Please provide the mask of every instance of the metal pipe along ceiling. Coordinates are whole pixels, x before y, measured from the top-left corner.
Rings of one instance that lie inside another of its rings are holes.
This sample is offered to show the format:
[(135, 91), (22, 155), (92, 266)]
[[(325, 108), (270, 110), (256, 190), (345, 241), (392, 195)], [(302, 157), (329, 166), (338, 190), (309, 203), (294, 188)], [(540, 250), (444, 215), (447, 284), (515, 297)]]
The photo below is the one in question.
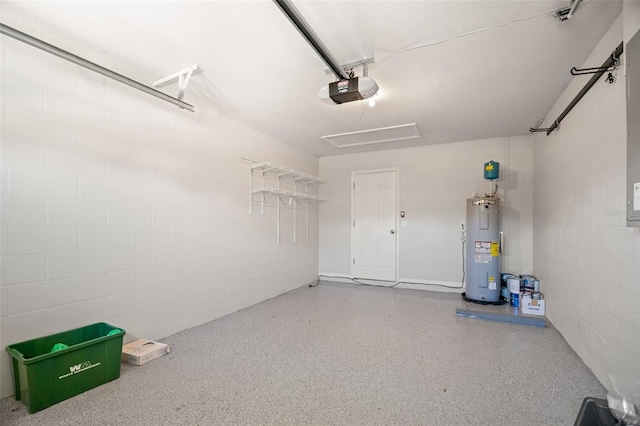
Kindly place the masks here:
[(61, 58), (69, 61), (141, 91), (173, 104), (179, 107), (193, 112), (195, 107), (182, 101), (129, 78), (87, 60), (57, 47), (8, 26), (0, 23), (0, 33), (6, 35)]
[(290, 21), (298, 30), (325, 63), (339, 80), (344, 80), (348, 79), (347, 75), (339, 64), (320, 40), (292, 3), (290, 0), (273, 0)]

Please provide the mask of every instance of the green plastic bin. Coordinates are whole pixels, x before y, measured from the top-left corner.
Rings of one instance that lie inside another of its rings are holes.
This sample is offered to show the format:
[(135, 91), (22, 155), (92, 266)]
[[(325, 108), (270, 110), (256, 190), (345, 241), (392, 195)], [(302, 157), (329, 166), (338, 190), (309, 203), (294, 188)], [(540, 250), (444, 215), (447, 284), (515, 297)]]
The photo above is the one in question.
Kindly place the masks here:
[[(97, 323), (83, 327), (7, 346), (6, 351), (12, 356), (14, 384), (14, 395), (16, 400), (23, 400), (31, 414), (105, 383), (119, 378), (120, 374), (121, 353), (125, 331), (105, 323)], [(51, 351), (58, 342), (68, 346), (67, 348)]]

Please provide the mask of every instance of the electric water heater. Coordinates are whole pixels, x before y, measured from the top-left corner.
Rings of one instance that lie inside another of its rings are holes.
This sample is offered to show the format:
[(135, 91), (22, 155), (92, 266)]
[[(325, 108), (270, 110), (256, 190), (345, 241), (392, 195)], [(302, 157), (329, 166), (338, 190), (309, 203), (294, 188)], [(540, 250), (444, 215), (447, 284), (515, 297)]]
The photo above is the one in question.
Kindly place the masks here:
[(466, 223), (466, 259), (465, 266), (466, 288), (466, 298), (482, 302), (498, 302), (500, 298), (501, 285), (500, 268), (500, 242), (499, 219), (500, 201), (498, 197), (492, 196), (471, 198), (467, 200)]

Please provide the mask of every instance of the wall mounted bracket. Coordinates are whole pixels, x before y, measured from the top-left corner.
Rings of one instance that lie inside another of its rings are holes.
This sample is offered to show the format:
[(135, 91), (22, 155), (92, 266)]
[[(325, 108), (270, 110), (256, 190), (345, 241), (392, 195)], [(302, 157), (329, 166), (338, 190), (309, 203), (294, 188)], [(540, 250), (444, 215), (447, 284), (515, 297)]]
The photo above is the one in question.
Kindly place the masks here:
[(553, 127), (546, 128), (532, 127), (528, 130), (533, 133), (538, 132), (548, 132), (548, 134), (554, 130), (557, 130), (559, 127), (559, 123), (555, 122), (554, 123)]
[(582, 0), (572, 0), (569, 7), (558, 9), (554, 14), (555, 17), (562, 22), (562, 21), (566, 21), (570, 19), (576, 11), (578, 6)]
[(620, 65), (620, 58), (615, 57), (615, 51), (612, 56), (613, 63), (609, 66), (605, 66), (588, 68), (579, 69), (574, 67), (570, 70), (571, 74), (575, 76), (579, 75), (594, 74), (601, 72), (613, 71), (617, 67)]
[[(364, 77), (368, 76), (368, 65), (374, 63), (374, 58), (368, 58), (362, 60), (346, 64), (340, 65), (343, 70), (347, 73), (354, 68), (363, 67), (363, 75)], [(333, 74), (333, 71), (329, 69), (325, 69), (325, 74)]]
[[(570, 103), (549, 128), (530, 128), (529, 132), (545, 132), (549, 135), (559, 127), (560, 123), (573, 108), (609, 68), (614, 67), (616, 63), (620, 63), (620, 57), (624, 51), (623, 46), (623, 42), (621, 42), (613, 52), (598, 69), (591, 78)], [(607, 81), (611, 81), (608, 77)]]
[(179, 81), (179, 92), (176, 99), (182, 100), (184, 96), (184, 92), (188, 83), (193, 72), (199, 70), (198, 64), (192, 66), (155, 81), (152, 84), (153, 87), (157, 87), (169, 82), (177, 78)]

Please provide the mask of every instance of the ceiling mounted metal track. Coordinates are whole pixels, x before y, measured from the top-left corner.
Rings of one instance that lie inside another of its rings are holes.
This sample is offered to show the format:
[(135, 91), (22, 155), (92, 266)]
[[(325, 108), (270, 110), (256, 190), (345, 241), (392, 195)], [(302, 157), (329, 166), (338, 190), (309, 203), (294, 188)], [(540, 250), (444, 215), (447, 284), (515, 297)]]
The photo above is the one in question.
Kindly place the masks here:
[(49, 53), (88, 69), (146, 93), (173, 104), (179, 107), (194, 112), (193, 106), (159, 91), (94, 63), (22, 32), (6, 25), (0, 23), (0, 33), (6, 35)]
[[(358, 67), (363, 67), (363, 72), (365, 77), (366, 76), (367, 70), (368, 65), (374, 63), (374, 58), (368, 58), (366, 59), (354, 62), (347, 64), (342, 64), (341, 67), (346, 73), (346, 70), (351, 70)], [(333, 71), (329, 69), (325, 69), (325, 74), (331, 74), (334, 72)]]
[(292, 3), (290, 0), (273, 0), (292, 23), (330, 69), (333, 74), (340, 80), (346, 80), (348, 77), (340, 65), (320, 40)]

